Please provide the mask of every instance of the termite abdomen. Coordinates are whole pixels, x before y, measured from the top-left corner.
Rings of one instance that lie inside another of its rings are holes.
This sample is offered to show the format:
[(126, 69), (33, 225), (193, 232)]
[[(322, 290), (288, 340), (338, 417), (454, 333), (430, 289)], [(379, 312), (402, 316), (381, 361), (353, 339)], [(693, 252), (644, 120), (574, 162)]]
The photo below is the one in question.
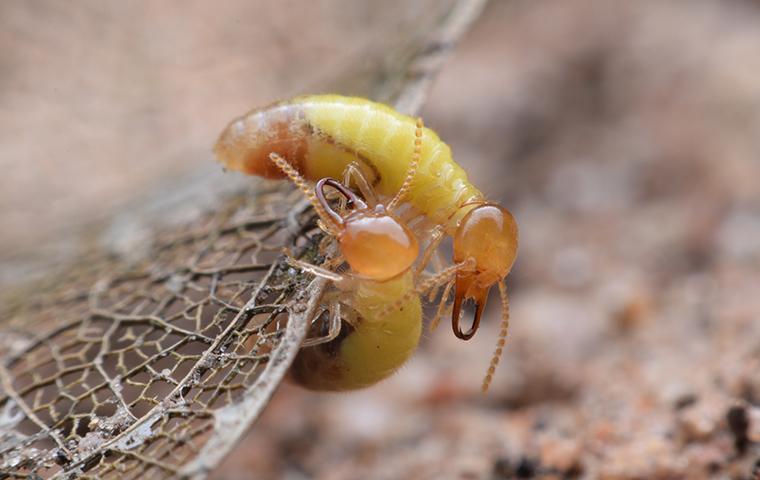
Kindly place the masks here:
[(304, 170), (302, 164), (308, 150), (309, 125), (302, 119), (301, 109), (298, 105), (282, 104), (252, 111), (232, 121), (223, 131), (214, 148), (215, 155), (224, 162), (225, 168), (271, 179), (281, 179), (287, 176), (270, 159), (270, 154), (275, 153), (287, 159), (300, 173)]
[(384, 282), (360, 281), (351, 297), (345, 299), (350, 305), (350, 311), (342, 312), (350, 316), (351, 321), (341, 320), (340, 333), (334, 338), (318, 345), (302, 348), (297, 355), (291, 368), (291, 379), (301, 386), (314, 390), (327, 391), (344, 391), (368, 387), (392, 375), (409, 359), (417, 347), (420, 339), (422, 326), (422, 309), (418, 295), (405, 300), (401, 307), (386, 314), (382, 313), (385, 306), (403, 297), (406, 292), (413, 288), (413, 275), (408, 272), (398, 278)]

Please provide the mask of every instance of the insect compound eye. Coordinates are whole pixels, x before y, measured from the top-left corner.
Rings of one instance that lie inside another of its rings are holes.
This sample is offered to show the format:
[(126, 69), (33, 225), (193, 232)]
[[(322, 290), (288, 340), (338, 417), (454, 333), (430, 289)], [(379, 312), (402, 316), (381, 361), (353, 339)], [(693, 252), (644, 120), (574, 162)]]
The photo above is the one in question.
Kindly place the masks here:
[(419, 244), (412, 231), (402, 222), (391, 213), (365, 210), (360, 210), (352, 213), (344, 219), (344, 229), (339, 238), (342, 253), (353, 270), (359, 274), (380, 281), (392, 278), (408, 270), (414, 264), (419, 252)]

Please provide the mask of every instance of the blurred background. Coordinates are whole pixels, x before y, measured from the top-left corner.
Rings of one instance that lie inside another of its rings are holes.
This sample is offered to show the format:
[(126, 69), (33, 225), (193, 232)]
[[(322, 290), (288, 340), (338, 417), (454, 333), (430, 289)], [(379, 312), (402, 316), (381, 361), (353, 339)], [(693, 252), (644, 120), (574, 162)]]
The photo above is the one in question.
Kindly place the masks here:
[[(439, 75), (422, 112), (426, 124), (439, 132), (478, 187), (514, 212), (521, 227), (521, 253), (508, 283), (512, 300), (512, 324), (507, 349), (488, 396), (478, 390), (494, 344), (499, 312), (495, 300), (480, 333), (468, 343), (456, 340), (446, 325), (426, 335), (419, 353), (396, 376), (363, 392), (335, 395), (315, 394), (284, 384), (249, 435), (216, 473), (216, 478), (380, 478), (606, 478), (749, 478), (760, 454), (760, 114), (760, 3), (752, 0), (708, 1), (494, 0)], [(378, 91), (371, 69), (401, 61), (396, 54), (435, 11), (431, 2), (320, 1), (188, 3), (179, 4), (4, 2), (0, 13), (0, 285), (13, 286), (52, 263), (81, 253), (101, 241), (82, 233), (97, 229), (125, 236), (149, 207), (181, 190), (180, 203), (196, 205), (207, 191), (241, 184), (242, 179), (222, 174), (211, 158), (210, 146), (229, 119), (252, 107), (300, 93), (334, 90), (342, 94)], [(111, 219), (129, 217), (116, 231)]]

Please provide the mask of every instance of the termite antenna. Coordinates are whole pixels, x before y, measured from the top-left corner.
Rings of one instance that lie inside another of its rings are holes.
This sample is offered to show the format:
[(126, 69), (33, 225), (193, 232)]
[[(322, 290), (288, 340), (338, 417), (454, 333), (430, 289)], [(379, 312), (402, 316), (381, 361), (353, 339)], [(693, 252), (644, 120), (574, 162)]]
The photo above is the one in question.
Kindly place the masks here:
[(502, 319), (497, 344), (490, 363), (489, 367), (482, 384), (482, 393), (487, 393), (497, 366), (500, 360), (504, 347), (508, 333), (510, 316), (509, 309), (509, 301), (505, 283), (502, 281), (498, 283), (502, 307)]
[(378, 318), (384, 317), (392, 312), (401, 308), (412, 298), (423, 294), (430, 289), (438, 285), (453, 281), (456, 275), (460, 270), (465, 269), (472, 268), (472, 261), (468, 260), (445, 269), (439, 273), (422, 281), (413, 289), (407, 292), (392, 304), (385, 306), (379, 313)]
[(321, 227), (326, 230), (329, 235), (337, 237), (338, 233), (335, 227), (333, 217), (329, 214), (318, 200), (315, 194), (305, 180), (295, 168), (286, 160), (277, 153), (273, 152), (269, 154), (269, 159), (289, 177), (289, 178), (301, 191), (313, 207), (322, 222)]
[(421, 118), (417, 118), (415, 130), (414, 148), (407, 174), (402, 185), (396, 194), (387, 206), (388, 210), (393, 211), (399, 202), (401, 201), (408, 191), (414, 178), (421, 155), (423, 127), (424, 127), (423, 122)]

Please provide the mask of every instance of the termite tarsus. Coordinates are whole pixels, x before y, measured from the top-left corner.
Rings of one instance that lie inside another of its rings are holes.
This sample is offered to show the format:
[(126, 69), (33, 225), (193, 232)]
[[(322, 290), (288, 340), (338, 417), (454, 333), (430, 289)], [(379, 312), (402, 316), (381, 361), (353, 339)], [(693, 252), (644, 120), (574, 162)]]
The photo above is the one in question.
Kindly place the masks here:
[[(447, 270), (448, 276), (439, 276), (437, 280), (446, 281), (453, 276), (454, 299), (452, 313), (452, 329), (458, 338), (469, 340), (477, 331), (490, 288), (498, 283), (502, 302), (502, 324), (495, 353), (482, 387), (487, 389), (504, 346), (509, 321), (508, 300), (503, 280), (510, 271), (517, 254), (518, 237), (517, 224), (509, 211), (494, 203), (487, 202), (481, 192), (469, 182), (465, 171), (453, 161), (449, 147), (430, 129), (425, 128), (418, 142), (414, 142), (417, 122), (387, 106), (361, 98), (332, 95), (316, 95), (300, 97), (251, 112), (232, 121), (222, 133), (215, 147), (216, 156), (227, 168), (269, 178), (282, 178), (284, 173), (269, 160), (271, 152), (284, 157), (301, 176), (313, 182), (328, 177), (336, 178), (357, 159), (370, 170), (362, 181), (370, 185), (376, 194), (394, 198), (390, 205), (401, 197), (417, 213), (425, 217), (454, 240), (454, 270)], [(469, 299), (475, 302), (475, 314), (470, 329), (463, 331), (460, 324), (462, 303)], [(431, 283), (424, 282), (406, 295), (411, 299)], [(412, 152), (416, 144), (421, 153), (416, 160)], [(433, 249), (441, 239), (439, 235), (430, 242)], [(442, 303), (451, 288), (447, 285)], [(405, 300), (397, 299), (395, 307)]]

